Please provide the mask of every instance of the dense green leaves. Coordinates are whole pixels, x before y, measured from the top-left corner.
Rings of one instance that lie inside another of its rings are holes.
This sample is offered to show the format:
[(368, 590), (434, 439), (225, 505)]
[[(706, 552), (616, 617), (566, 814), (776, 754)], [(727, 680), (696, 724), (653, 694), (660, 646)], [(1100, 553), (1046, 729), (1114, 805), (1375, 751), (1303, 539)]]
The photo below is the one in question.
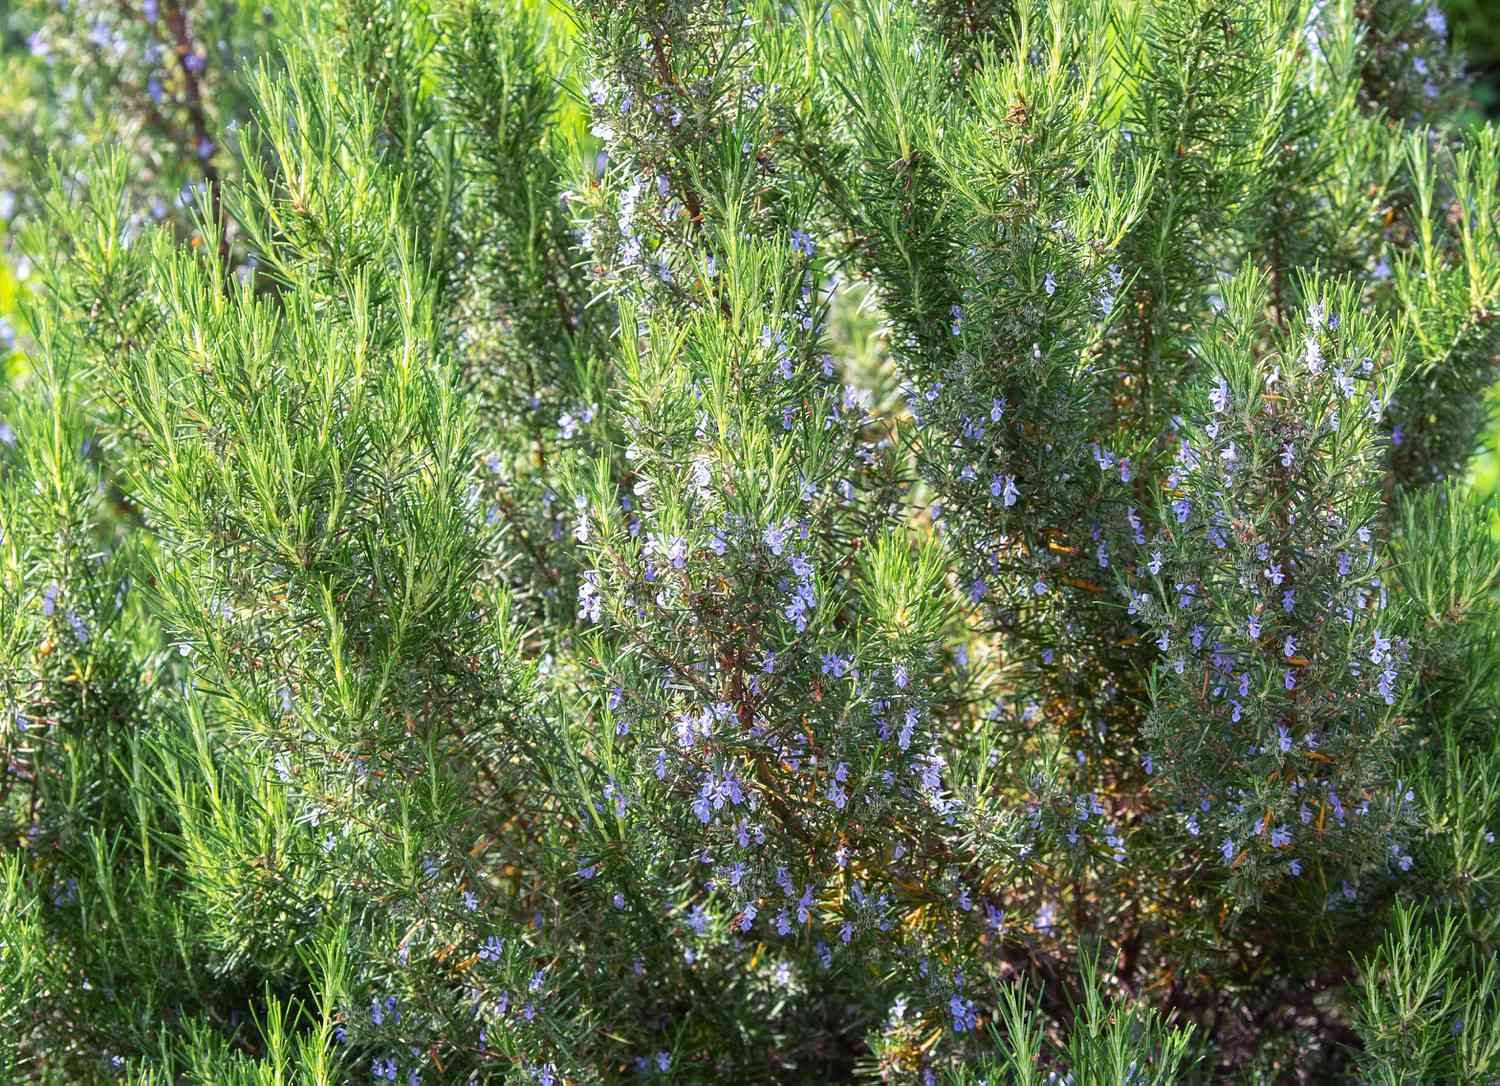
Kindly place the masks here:
[(248, 5), (28, 3), (30, 140), (7, 143), (0, 176), (35, 175), (12, 211), (32, 225), (24, 374), (0, 396), (0, 1065), (17, 1082), (296, 1082), (1489, 1082), (1497, 1072), (1500, 562), (1492, 508), (1459, 482), (1488, 417), (1500, 276), (1496, 133), (1451, 123), (1464, 86), (1437, 9), (1399, 2), (712, 0), (585, 0), (549, 14), (512, 0), (336, 0)]

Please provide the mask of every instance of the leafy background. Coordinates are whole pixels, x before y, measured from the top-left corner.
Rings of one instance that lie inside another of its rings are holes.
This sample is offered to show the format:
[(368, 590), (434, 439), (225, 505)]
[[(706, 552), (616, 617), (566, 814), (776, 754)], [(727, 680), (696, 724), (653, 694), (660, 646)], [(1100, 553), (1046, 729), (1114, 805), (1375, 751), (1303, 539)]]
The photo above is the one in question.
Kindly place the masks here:
[[(1467, 57), (1475, 79), (1472, 118), (1500, 117), (1500, 15), (1495, 0), (1440, 0), (1455, 41)], [(28, 270), (6, 254), (6, 216), (0, 213), (0, 377), (12, 377), (23, 361), (13, 347), (14, 329), (19, 323), (17, 302)], [(26, 65), (33, 63), (22, 35), (0, 9), (0, 112), (18, 110), (29, 85), (26, 79), (17, 77)], [(873, 341), (878, 323), (874, 316), (845, 307), (835, 316), (831, 331), (848, 353), (864, 357), (879, 347)], [(569, 17), (554, 0), (528, 0), (538, 19), (548, 49), (559, 59), (568, 53), (573, 33)], [(1500, 409), (1491, 429), (1486, 449), (1473, 461), (1472, 480), (1489, 493), (1500, 490)], [(572, 104), (565, 106), (556, 117), (559, 124), (586, 145), (593, 142), (579, 95)], [(1492, 403), (1500, 408), (1500, 385), (1491, 394)], [(0, 211), (9, 195), (0, 191)]]
[[(1500, 26), (1492, 17), (1493, 0), (1451, 0), (1446, 6), (1457, 37), (1467, 45), (1476, 70), (1487, 74), (1476, 90), (1473, 116), (1500, 114)], [(17, 99), (26, 93), (26, 79), (5, 77), (35, 63), (29, 56), (24, 40), (12, 32), (7, 37), (4, 16), (0, 13), (0, 109), (9, 110), (23, 104)], [(833, 331), (851, 353), (863, 355), (880, 350), (874, 331), (877, 323), (872, 315), (845, 307), (834, 316)], [(568, 53), (569, 26), (567, 16), (544, 0), (534, 0), (534, 12), (548, 27), (550, 46), (560, 55)], [(17, 296), (25, 277), (25, 267), (7, 266), (0, 257), (0, 312), (13, 320)], [(1492, 431), (1490, 453), (1480, 459), (1474, 473), (1483, 488), (1494, 491), (1500, 484), (1500, 423)], [(563, 114), (562, 124), (582, 136), (587, 128), (582, 111), (576, 107)], [(18, 367), (22, 360), (0, 340), (0, 354), (6, 367)], [(4, 224), (0, 221), (0, 244), (4, 243)], [(1499, 387), (1492, 395), (1500, 396)]]

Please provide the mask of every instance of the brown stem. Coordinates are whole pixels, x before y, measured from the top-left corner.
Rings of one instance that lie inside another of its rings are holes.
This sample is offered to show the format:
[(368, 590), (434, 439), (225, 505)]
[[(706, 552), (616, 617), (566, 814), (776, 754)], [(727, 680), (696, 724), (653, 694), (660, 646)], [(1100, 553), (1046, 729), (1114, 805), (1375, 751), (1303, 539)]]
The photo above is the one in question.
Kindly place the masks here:
[(172, 3), (163, 11), (163, 18), (174, 39), (179, 65), (183, 73), (188, 112), (194, 141), (193, 157), (202, 161), (205, 179), (209, 189), (212, 219), (217, 235), (218, 258), (222, 267), (228, 270), (230, 254), (226, 228), (222, 212), (221, 178), (211, 159), (200, 154), (204, 147), (213, 145), (205, 112), (202, 86), (189, 63), (189, 58), (194, 55), (193, 43), (188, 31), (186, 17), (181, 7)]
[[(658, 75), (665, 86), (675, 86), (676, 82), (666, 57), (661, 36), (653, 34), (651, 42)], [(696, 227), (702, 222), (702, 211), (701, 204), (696, 193), (690, 184), (683, 184), (684, 201), (689, 211), (691, 220)]]

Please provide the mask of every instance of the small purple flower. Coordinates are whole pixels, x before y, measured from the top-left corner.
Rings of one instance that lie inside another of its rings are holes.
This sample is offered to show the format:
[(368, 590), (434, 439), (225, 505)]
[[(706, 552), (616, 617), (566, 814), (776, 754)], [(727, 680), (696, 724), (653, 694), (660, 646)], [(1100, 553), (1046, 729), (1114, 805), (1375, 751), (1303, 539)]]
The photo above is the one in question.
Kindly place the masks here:
[(977, 1016), (973, 1002), (956, 994), (950, 999), (949, 1006), (953, 1019), (953, 1028), (955, 1033), (960, 1033), (977, 1028)]
[(1050, 931), (1055, 923), (1055, 905), (1051, 902), (1047, 902), (1042, 905), (1037, 914), (1034, 922), (1036, 927), (1039, 931), (1046, 932)]
[(1209, 397), (1214, 411), (1221, 414), (1227, 410), (1230, 398), (1230, 392), (1226, 379), (1221, 375), (1217, 380), (1214, 388), (1210, 393)]

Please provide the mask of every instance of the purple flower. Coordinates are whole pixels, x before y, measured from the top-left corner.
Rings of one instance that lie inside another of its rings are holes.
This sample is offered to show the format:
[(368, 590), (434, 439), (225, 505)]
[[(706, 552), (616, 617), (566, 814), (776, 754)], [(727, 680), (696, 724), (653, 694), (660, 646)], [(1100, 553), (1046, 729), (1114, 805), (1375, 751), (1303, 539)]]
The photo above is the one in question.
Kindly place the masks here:
[(1217, 413), (1224, 413), (1227, 409), (1230, 398), (1229, 388), (1224, 377), (1220, 376), (1209, 396), (1213, 409)]
[(1220, 846), (1220, 850), (1225, 864), (1229, 864), (1233, 859), (1236, 853), (1236, 847), (1231, 838), (1226, 837)]
[(387, 997), (383, 1003), (378, 999), (372, 1001), (370, 1015), (372, 1024), (378, 1026), (383, 1024), (387, 1018), (394, 1022), (400, 1023), (400, 1013), (396, 1010), (397, 998), (393, 995)]
[(602, 598), (598, 586), (598, 574), (592, 571), (586, 571), (580, 579), (578, 591), (578, 604), (581, 617), (587, 621), (595, 623), (600, 622), (602, 611)]
[(1388, 661), (1381, 673), (1377, 682), (1377, 689), (1382, 698), (1387, 705), (1395, 705), (1395, 684), (1397, 673), (1393, 664)]
[(1014, 484), (1014, 477), (1010, 475), (998, 474), (992, 478), (990, 490), (992, 497), (1002, 498), (1004, 506), (1009, 507), (1014, 505), (1019, 497), (1019, 493)]
[(977, 1015), (972, 1001), (955, 994), (950, 1000), (949, 1006), (953, 1019), (954, 1032), (959, 1033), (975, 1029), (977, 1025)]
[(1034, 923), (1038, 931), (1047, 932), (1051, 930), (1055, 922), (1055, 905), (1051, 902), (1047, 902), (1042, 905), (1037, 914)]

